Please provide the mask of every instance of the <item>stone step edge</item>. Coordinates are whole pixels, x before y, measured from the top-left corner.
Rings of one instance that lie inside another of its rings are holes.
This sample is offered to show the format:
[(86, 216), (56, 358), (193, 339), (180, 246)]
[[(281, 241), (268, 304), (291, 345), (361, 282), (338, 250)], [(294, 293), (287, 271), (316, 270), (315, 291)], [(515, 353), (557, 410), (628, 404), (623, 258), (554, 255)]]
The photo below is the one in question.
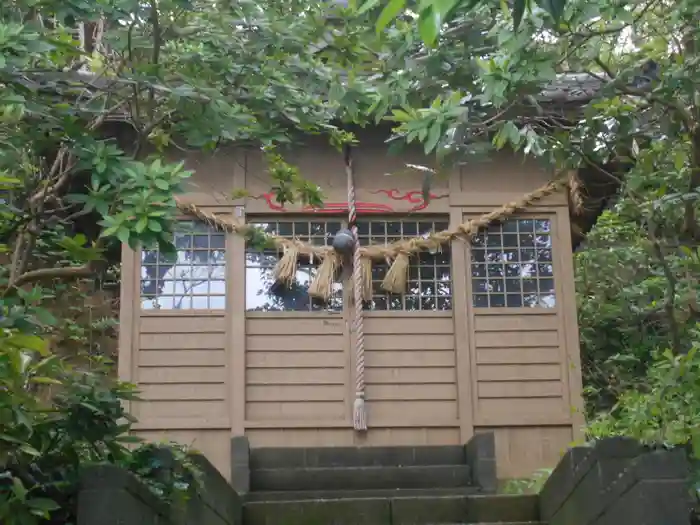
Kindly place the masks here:
[(301, 501), (347, 499), (370, 499), (385, 498), (392, 499), (400, 497), (427, 497), (480, 495), (480, 488), (473, 485), (463, 487), (431, 488), (396, 488), (374, 489), (299, 490), (279, 491), (255, 491), (243, 495), (244, 502), (276, 502), (281, 501), (288, 502)]
[(295, 467), (265, 468), (251, 469), (251, 475), (258, 473), (283, 472), (293, 471), (297, 472), (304, 471), (315, 473), (324, 472), (335, 472), (344, 471), (342, 472), (355, 471), (359, 472), (366, 471), (370, 471), (405, 470), (414, 470), (418, 471), (439, 470), (461, 469), (471, 470), (471, 466), (464, 464), (456, 464), (454, 465), (408, 465), (404, 466), (400, 465), (382, 466), (360, 466), (338, 467)]
[(250, 491), (259, 492), (263, 491), (344, 490), (417, 488), (449, 488), (473, 486), (473, 474), (470, 466), (461, 465), (457, 466), (421, 466), (399, 467), (370, 467), (324, 468), (311, 467), (292, 469), (258, 469), (250, 472)]
[(251, 469), (264, 468), (287, 468), (308, 466), (329, 467), (358, 466), (396, 466), (401, 464), (412, 465), (427, 465), (432, 464), (441, 465), (466, 464), (468, 457), (464, 445), (430, 445), (406, 446), (373, 446), (369, 447), (359, 446), (323, 447), (263, 447), (250, 449), (250, 465)]
[[(446, 494), (444, 495), (416, 495), (394, 496), (371, 496), (364, 498), (350, 498), (354, 500), (396, 500), (394, 499), (404, 500), (408, 499), (413, 500), (429, 499), (433, 500), (438, 499), (455, 499), (468, 498), (471, 500), (494, 501), (502, 500), (499, 502), (503, 504), (507, 501), (501, 496), (509, 497), (505, 495), (463, 494)], [(347, 501), (349, 498), (311, 498), (303, 501), (332, 502), (341, 501)], [(267, 504), (265, 503), (276, 504), (293, 503), (300, 500), (294, 500), (292, 501), (253, 501), (243, 502), (246, 504)]]

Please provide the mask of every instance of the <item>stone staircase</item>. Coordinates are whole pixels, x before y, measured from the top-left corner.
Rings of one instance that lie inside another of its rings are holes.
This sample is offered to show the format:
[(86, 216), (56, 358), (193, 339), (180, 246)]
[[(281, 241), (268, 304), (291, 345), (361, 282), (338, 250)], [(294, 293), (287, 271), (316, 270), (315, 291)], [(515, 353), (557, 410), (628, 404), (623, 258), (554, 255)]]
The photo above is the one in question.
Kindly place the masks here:
[(280, 448), (249, 449), (248, 476), (249, 490), (244, 494), (243, 525), (430, 525), (499, 523), (503, 524), (534, 525), (540, 522), (537, 496), (509, 496), (495, 495), (495, 464), (493, 446), (486, 437), (464, 446)]

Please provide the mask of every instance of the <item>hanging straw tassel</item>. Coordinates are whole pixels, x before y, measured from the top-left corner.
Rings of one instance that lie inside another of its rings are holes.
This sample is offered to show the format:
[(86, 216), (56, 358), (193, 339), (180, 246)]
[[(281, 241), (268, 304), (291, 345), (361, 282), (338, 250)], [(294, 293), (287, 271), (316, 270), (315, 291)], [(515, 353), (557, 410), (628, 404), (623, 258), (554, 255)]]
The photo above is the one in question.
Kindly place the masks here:
[(283, 250), (283, 255), (278, 262), (274, 269), (274, 276), (277, 281), (290, 285), (296, 277), (297, 265), (299, 250), (295, 244), (291, 243), (292, 244), (285, 244)]
[(367, 257), (363, 257), (361, 260), (362, 293), (363, 301), (371, 301), (373, 293), (372, 284), (372, 262), (371, 258)]
[(330, 251), (323, 256), (323, 260), (318, 269), (317, 273), (310, 286), (308, 291), (309, 295), (325, 301), (329, 300), (332, 294), (335, 277), (339, 264), (339, 259), (336, 252)]
[(358, 392), (355, 399), (353, 407), (353, 426), (354, 430), (359, 431), (366, 431), (368, 427), (367, 426), (367, 417), (365, 404), (364, 393)]
[(400, 251), (391, 265), (381, 285), (383, 289), (392, 293), (400, 294), (405, 292), (406, 287), (409, 262), (409, 253), (404, 251)]

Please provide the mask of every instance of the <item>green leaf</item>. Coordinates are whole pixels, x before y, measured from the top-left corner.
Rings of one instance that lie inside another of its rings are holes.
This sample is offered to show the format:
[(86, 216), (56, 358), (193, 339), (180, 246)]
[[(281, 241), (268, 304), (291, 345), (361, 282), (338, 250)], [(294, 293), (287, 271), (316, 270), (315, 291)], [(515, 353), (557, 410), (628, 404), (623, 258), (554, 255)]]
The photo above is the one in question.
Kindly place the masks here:
[(57, 325), (57, 320), (55, 316), (51, 312), (44, 308), (39, 308), (35, 311), (35, 315), (39, 322), (45, 325), (52, 326)]
[(105, 229), (101, 232), (100, 237), (107, 237), (115, 235), (120, 229), (121, 227), (118, 223), (117, 225), (111, 226), (110, 227)]
[(43, 355), (46, 351), (47, 347), (47, 342), (40, 337), (31, 335), (17, 334), (12, 336), (8, 342), (17, 348), (19, 348), (36, 351)]
[(24, 501), (28, 492), (19, 478), (14, 477), (12, 481), (12, 490), (15, 495), (20, 501)]
[(431, 47), (433, 46), (439, 33), (441, 16), (435, 12), (432, 6), (430, 6), (421, 12), (418, 23), (419, 33), (424, 43)]
[(46, 498), (33, 498), (26, 501), (28, 507), (46, 512), (57, 510), (61, 508), (59, 504), (53, 500)]
[(527, 3), (527, 0), (515, 0), (514, 3), (512, 13), (513, 18), (514, 30), (517, 31), (519, 27), (523, 17)]
[(538, 0), (538, 4), (551, 16), (554, 21), (558, 23), (561, 19), (566, 5), (566, 0)]
[(365, 13), (375, 7), (379, 4), (379, 0), (368, 0), (358, 9), (357, 14), (361, 15)]
[(166, 191), (170, 189), (170, 184), (166, 181), (162, 179), (157, 179), (153, 182), (157, 188), (161, 190)]
[(62, 383), (61, 381), (48, 377), (33, 377), (30, 382), (32, 383), (41, 384), (48, 384), (61, 385)]
[(676, 150), (674, 156), (674, 166), (677, 171), (680, 171), (685, 165), (687, 158), (686, 153), (681, 150)]
[(442, 133), (442, 125), (436, 122), (431, 127), (426, 141), (424, 147), (425, 154), (428, 154), (434, 150), (438, 143), (441, 137)]
[(19, 447), (19, 450), (24, 453), (31, 456), (35, 457), (39, 457), (41, 454), (39, 451), (32, 447), (26, 444), (23, 444), (23, 445)]
[(141, 233), (145, 231), (145, 230), (148, 225), (148, 218), (146, 217), (141, 217), (137, 222), (134, 228), (137, 233)]
[(149, 220), (148, 223), (148, 228), (150, 231), (158, 233), (163, 231), (162, 225), (157, 221), (153, 220)]
[(380, 14), (376, 23), (376, 29), (377, 33), (381, 32), (403, 9), (405, 6), (406, 0), (390, 0), (388, 4), (384, 8)]
[(0, 440), (12, 443), (18, 444), (22, 444), (25, 442), (12, 436), (5, 434), (0, 434)]
[(119, 227), (116, 231), (116, 236), (121, 243), (128, 243), (130, 236), (130, 232), (128, 228), (124, 227)]

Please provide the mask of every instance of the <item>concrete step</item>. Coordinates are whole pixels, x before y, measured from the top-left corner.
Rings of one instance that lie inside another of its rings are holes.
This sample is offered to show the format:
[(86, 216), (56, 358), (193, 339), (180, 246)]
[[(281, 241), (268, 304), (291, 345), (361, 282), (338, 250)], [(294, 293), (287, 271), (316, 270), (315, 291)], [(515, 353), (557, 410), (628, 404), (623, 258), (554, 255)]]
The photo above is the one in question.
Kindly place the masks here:
[(261, 469), (296, 468), (359, 467), (366, 466), (416, 466), (439, 465), (458, 465), (467, 464), (465, 446), (403, 446), (381, 447), (318, 447), (296, 448), (251, 448), (250, 453), (250, 470)]
[(535, 523), (539, 521), (537, 496), (439, 496), (290, 501), (246, 502), (243, 509), (243, 525), (410, 525), (524, 523)]
[(468, 487), (438, 488), (406, 489), (385, 489), (363, 490), (320, 490), (298, 491), (269, 491), (248, 493), (244, 497), (246, 501), (294, 501), (340, 499), (392, 498), (399, 497), (434, 496), (467, 495), (478, 493), (478, 487)]
[(464, 487), (471, 485), (471, 473), (468, 465), (431, 465), (427, 466), (382, 466), (334, 468), (330, 467), (316, 468), (252, 469), (250, 476), (250, 491), (348, 490), (412, 488), (441, 488)]

